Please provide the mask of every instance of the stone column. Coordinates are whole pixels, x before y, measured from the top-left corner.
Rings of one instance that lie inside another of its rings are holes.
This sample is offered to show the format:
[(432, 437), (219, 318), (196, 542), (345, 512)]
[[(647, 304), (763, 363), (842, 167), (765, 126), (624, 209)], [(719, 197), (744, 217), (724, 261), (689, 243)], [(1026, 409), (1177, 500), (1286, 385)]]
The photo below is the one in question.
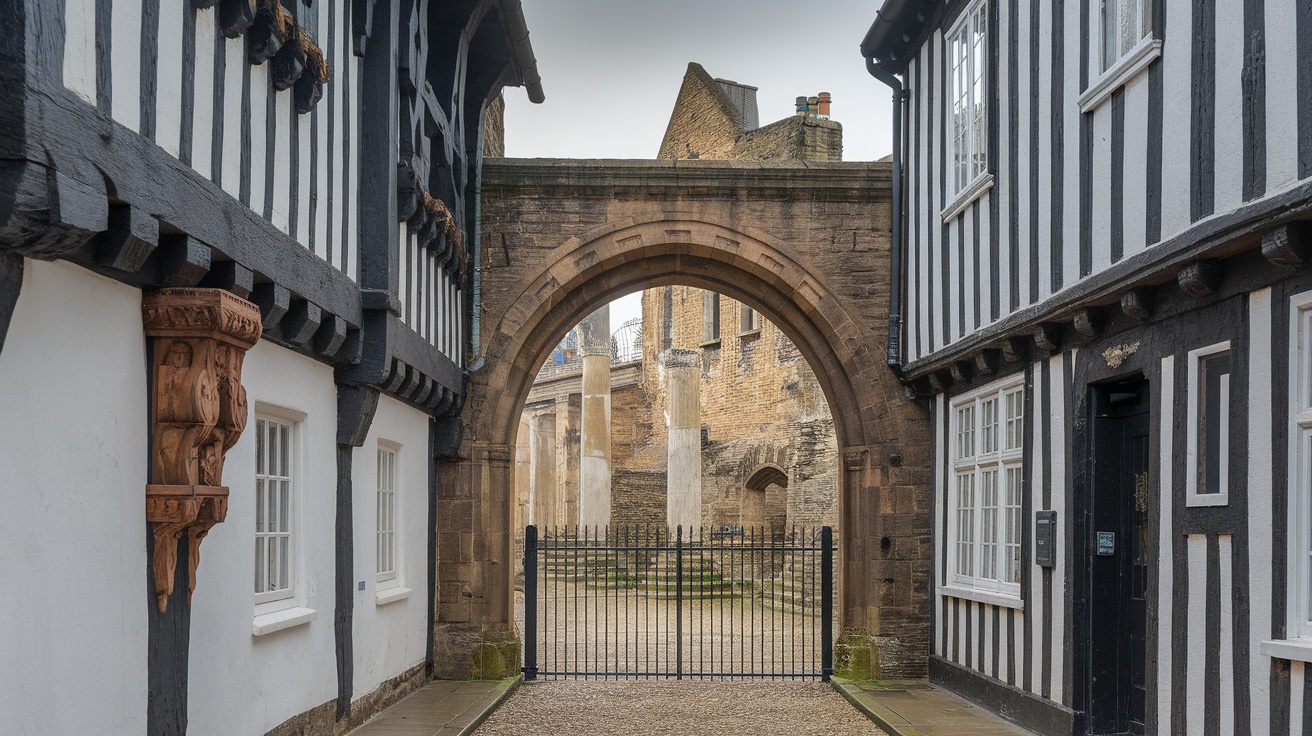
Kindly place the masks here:
[(684, 539), (689, 538), (701, 525), (702, 476), (700, 426), (700, 351), (674, 348), (665, 351), (662, 357), (669, 385), (668, 403), (667, 522), (672, 532), (680, 525), (684, 528)]
[(582, 390), (582, 417), (579, 502), (579, 523), (584, 526), (604, 526), (610, 523), (611, 503), (611, 446), (610, 341), (609, 304), (594, 312), (580, 324), (580, 346), (583, 357)]
[(514, 460), (514, 493), (516, 514), (514, 532), (516, 536), (522, 535), (531, 517), (530, 509), (531, 469), (531, 436), (528, 418), (523, 416), (518, 428)]
[(556, 517), (561, 526), (579, 525), (580, 442), (581, 410), (581, 394), (571, 393), (565, 396), (558, 396), (555, 403), (556, 421), (557, 487)]
[(530, 457), (531, 475), (530, 498), (532, 523), (545, 530), (555, 527), (558, 523), (556, 511), (557, 497), (556, 419), (554, 413), (544, 412), (534, 416), (530, 423), (531, 449)]

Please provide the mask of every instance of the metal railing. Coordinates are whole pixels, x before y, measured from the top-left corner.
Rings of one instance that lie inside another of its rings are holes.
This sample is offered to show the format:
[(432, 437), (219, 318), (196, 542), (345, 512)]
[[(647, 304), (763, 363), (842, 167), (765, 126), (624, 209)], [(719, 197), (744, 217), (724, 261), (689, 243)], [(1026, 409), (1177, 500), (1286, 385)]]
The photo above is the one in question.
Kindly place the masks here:
[(524, 679), (546, 678), (617, 679), (649, 678), (730, 679), (779, 678), (828, 680), (833, 670), (833, 538), (831, 528), (726, 528), (672, 532), (662, 525), (551, 530), (540, 535), (537, 526), (526, 528), (524, 559), (525, 580)]

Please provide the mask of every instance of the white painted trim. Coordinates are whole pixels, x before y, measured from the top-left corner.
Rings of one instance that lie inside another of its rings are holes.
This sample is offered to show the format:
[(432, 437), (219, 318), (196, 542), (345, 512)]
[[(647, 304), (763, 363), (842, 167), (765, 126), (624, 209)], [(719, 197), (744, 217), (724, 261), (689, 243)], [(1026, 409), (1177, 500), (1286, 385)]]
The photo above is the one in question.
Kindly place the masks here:
[(1206, 662), (1219, 652), (1209, 652), (1207, 646), (1207, 536), (1203, 534), (1189, 534), (1186, 540), (1186, 586), (1189, 605), (1186, 615), (1186, 675), (1183, 693), (1189, 694), (1185, 697), (1185, 724), (1184, 733), (1203, 734), (1205, 717), (1205, 698), (1197, 696), (1203, 692)]
[(376, 592), (376, 606), (382, 606), (409, 598), (413, 592), (411, 588), (398, 585), (382, 590)]
[(1115, 92), (1148, 68), (1151, 63), (1162, 56), (1163, 41), (1147, 36), (1133, 49), (1114, 64), (1095, 81), (1077, 100), (1081, 113), (1090, 113), (1112, 96)]
[(1170, 570), (1174, 558), (1173, 507), (1174, 492), (1173, 473), (1173, 430), (1175, 418), (1174, 396), (1175, 374), (1173, 354), (1161, 358), (1161, 370), (1159, 383), (1160, 399), (1160, 415), (1158, 419), (1160, 476), (1159, 496), (1160, 502), (1158, 525), (1158, 561), (1157, 616), (1158, 622), (1157, 655), (1157, 689), (1158, 695), (1157, 734), (1171, 733), (1172, 699), (1176, 695), (1172, 687), (1172, 648), (1174, 640), (1172, 633), (1173, 611), (1173, 574), (1163, 574)]
[[(1312, 392), (1308, 373), (1306, 355), (1312, 348), (1312, 335), (1303, 334), (1304, 312), (1312, 309), (1312, 290), (1290, 297), (1289, 386), (1289, 441), (1287, 525), (1287, 581), (1286, 612), (1287, 630), (1296, 637), (1312, 635), (1312, 611), (1308, 611), (1309, 548), (1312, 532), (1308, 523), (1309, 504), (1312, 500), (1307, 493), (1309, 474), (1312, 470), (1312, 460), (1305, 446), (1306, 438), (1312, 430), (1312, 418), (1304, 408)], [(1312, 636), (1307, 641), (1312, 646)]]
[[(1248, 438), (1249, 458), (1255, 458), (1271, 452), (1276, 440), (1270, 414), (1273, 403), (1273, 368), (1276, 360), (1272, 353), (1272, 289), (1268, 287), (1249, 294)], [(1251, 734), (1267, 733), (1270, 729), (1270, 658), (1241, 639), (1235, 645), (1248, 649), (1249, 671), (1248, 701), (1250, 705)], [(1274, 522), (1272, 490), (1275, 470), (1269, 462), (1251, 462), (1247, 487), (1249, 529), (1272, 529)], [(1272, 556), (1274, 552), (1270, 534), (1254, 534), (1248, 538), (1248, 579), (1242, 582), (1251, 590), (1270, 591), (1273, 585)], [(1273, 601), (1269, 595), (1249, 596), (1250, 638), (1259, 642), (1271, 638)]]
[[(1198, 384), (1198, 365), (1201, 358), (1229, 351), (1231, 342), (1226, 341), (1189, 351), (1188, 356), (1187, 401), (1186, 482), (1185, 507), (1208, 507), (1228, 505), (1228, 478), (1226, 474), (1228, 467), (1229, 412), (1230, 404), (1225, 394), (1221, 398), (1220, 475), (1221, 492), (1213, 494), (1200, 494), (1197, 485), (1197, 445), (1199, 433), (1198, 400), (1200, 388)], [(1223, 381), (1223, 393), (1230, 387), (1228, 381)]]
[(992, 188), (994, 183), (993, 174), (986, 171), (975, 179), (972, 183), (951, 199), (949, 204), (941, 211), (940, 218), (943, 223), (948, 223)]
[(1263, 655), (1278, 659), (1303, 662), (1312, 662), (1312, 639), (1289, 639), (1285, 640), (1268, 640), (1260, 641), (1258, 645), (1258, 651)]
[(980, 590), (954, 585), (942, 585), (937, 588), (937, 593), (940, 597), (962, 599), (1018, 610), (1024, 610), (1025, 606), (1024, 601), (1020, 599), (1019, 594), (1014, 596), (992, 591)]
[(252, 636), (261, 636), (289, 628), (306, 624), (317, 618), (317, 610), (302, 607), (294, 607), (272, 613), (256, 616), (252, 623)]

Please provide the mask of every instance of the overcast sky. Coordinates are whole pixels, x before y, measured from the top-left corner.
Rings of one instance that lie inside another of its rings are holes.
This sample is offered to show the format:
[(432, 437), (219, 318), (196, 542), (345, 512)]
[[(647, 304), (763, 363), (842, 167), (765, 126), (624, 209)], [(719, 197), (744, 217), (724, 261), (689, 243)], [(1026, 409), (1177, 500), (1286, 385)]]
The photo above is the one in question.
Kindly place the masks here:
[(832, 117), (844, 125), (844, 161), (874, 160), (891, 152), (890, 91), (867, 74), (858, 46), (875, 15), (880, 0), (522, 0), (546, 97), (542, 105), (531, 104), (522, 89), (507, 89), (506, 144), (509, 157), (655, 158), (688, 62), (700, 62), (711, 75), (758, 87), (759, 122), (763, 125), (793, 114), (795, 97), (827, 91), (833, 95)]
[[(699, 62), (711, 76), (758, 87), (759, 120), (764, 125), (793, 114), (795, 97), (827, 91), (833, 95), (832, 117), (844, 127), (844, 161), (870, 161), (891, 153), (891, 91), (867, 74), (858, 47), (881, 2), (877, 0), (526, 0), (522, 2), (547, 101), (538, 106), (529, 102), (522, 88), (506, 89), (506, 153), (508, 157), (655, 158), (688, 63)], [(612, 330), (639, 312), (638, 301), (631, 296), (612, 306)]]

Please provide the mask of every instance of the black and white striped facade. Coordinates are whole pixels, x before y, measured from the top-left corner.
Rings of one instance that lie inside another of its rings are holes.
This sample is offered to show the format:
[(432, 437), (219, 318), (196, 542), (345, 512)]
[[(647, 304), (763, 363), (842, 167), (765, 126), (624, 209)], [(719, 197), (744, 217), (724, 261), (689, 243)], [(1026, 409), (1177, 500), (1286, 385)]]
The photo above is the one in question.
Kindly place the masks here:
[[(934, 477), (931, 678), (1041, 733), (1102, 734), (1093, 712), (1099, 603), (1095, 594), (1100, 464), (1095, 453), (1101, 396), (1130, 380), (1145, 388), (1147, 451), (1144, 527), (1146, 699), (1142, 732), (1153, 734), (1312, 734), (1312, 678), (1304, 676), (1312, 642), (1299, 628), (1307, 614), (1309, 455), (1298, 410), (1307, 393), (1305, 308), (1312, 277), (1312, 5), (1291, 0), (1157, 0), (1151, 4), (1151, 34), (1130, 61), (1103, 80), (1097, 55), (1100, 2), (991, 0), (886, 4), (876, 25), (890, 23), (877, 48), (862, 48), (903, 80), (904, 302), (900, 370), (931, 406), (936, 463)], [(957, 550), (962, 468), (954, 415), (964, 400), (999, 387), (1022, 387), (1024, 416), (1023, 445), (1014, 459), (1021, 475), (1018, 577), (1013, 590), (961, 590)], [(946, 37), (962, 17), (981, 6), (987, 21), (987, 171), (963, 198), (953, 199)], [(1200, 358), (1228, 347), (1229, 364), (1221, 424), (1226, 501), (1195, 501)], [(1055, 511), (1054, 561), (1037, 565), (1039, 521)]]

